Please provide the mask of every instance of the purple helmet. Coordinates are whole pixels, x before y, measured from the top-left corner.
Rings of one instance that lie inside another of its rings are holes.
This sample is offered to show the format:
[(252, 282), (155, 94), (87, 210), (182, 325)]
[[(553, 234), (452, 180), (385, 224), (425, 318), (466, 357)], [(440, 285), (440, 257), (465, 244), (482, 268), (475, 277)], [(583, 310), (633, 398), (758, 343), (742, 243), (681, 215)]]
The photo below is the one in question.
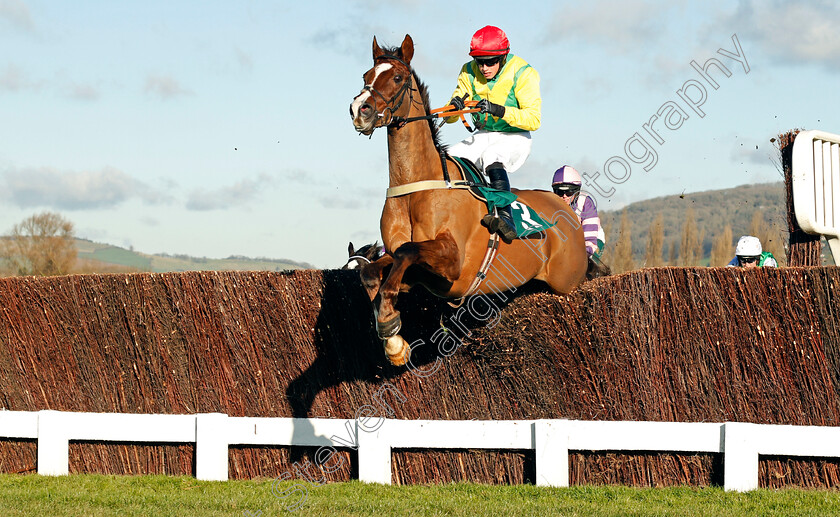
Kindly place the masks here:
[(552, 184), (553, 185), (564, 183), (569, 183), (577, 185), (582, 185), (582, 180), (581, 176), (577, 170), (570, 166), (564, 165), (555, 172), (553, 177)]

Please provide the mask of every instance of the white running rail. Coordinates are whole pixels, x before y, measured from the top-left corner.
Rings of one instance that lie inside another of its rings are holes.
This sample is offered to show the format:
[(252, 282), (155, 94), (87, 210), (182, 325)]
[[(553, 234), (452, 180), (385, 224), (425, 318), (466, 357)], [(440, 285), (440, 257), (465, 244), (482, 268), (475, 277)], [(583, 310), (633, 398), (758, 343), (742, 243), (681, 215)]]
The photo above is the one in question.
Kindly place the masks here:
[(69, 471), (69, 442), (74, 440), (139, 443), (194, 443), (196, 478), (204, 480), (228, 480), (228, 447), (235, 444), (324, 447), (327, 463), (330, 452), (340, 448), (357, 450), (360, 481), (391, 484), (391, 452), (399, 448), (535, 450), (537, 486), (569, 487), (569, 451), (645, 451), (722, 453), (724, 457), (724, 486), (726, 490), (745, 491), (757, 488), (759, 455), (840, 457), (840, 427), (796, 426), (728, 422), (724, 423), (546, 420), (484, 421), (445, 421), (374, 419), (355, 420), (231, 417), (220, 413), (180, 415), (59, 412), (46, 410), (34, 412), (0, 411), (0, 438), (37, 440), (37, 473), (44, 475), (66, 475)]

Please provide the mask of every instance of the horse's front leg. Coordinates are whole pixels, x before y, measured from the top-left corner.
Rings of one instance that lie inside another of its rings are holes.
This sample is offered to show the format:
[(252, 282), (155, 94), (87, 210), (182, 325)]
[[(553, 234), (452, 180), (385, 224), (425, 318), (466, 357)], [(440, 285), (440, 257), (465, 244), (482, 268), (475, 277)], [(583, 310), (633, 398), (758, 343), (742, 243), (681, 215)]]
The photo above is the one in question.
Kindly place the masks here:
[(394, 262), (393, 257), (386, 254), (374, 262), (363, 264), (360, 270), (361, 281), (372, 303), (378, 294), (382, 282), (383, 270)]
[(397, 298), (405, 271), (412, 265), (419, 265), (451, 282), (455, 281), (460, 274), (461, 265), (457, 245), (448, 231), (433, 240), (405, 243), (393, 253), (393, 265), (388, 276), (379, 288), (380, 302), (377, 314), (377, 330), (380, 338), (384, 340), (385, 352), (392, 364), (400, 366), (407, 362), (410, 350), (408, 343), (398, 334), (401, 327), (400, 313), (395, 308)]

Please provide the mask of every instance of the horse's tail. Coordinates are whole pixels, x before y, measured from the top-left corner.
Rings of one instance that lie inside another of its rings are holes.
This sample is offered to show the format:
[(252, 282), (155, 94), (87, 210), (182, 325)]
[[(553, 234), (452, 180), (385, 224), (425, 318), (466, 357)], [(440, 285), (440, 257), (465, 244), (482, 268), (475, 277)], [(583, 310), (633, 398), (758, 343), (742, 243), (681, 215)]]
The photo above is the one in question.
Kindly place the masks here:
[(607, 276), (611, 275), (611, 270), (609, 266), (597, 259), (591, 256), (588, 258), (588, 262), (586, 274), (586, 280), (591, 280), (600, 277)]

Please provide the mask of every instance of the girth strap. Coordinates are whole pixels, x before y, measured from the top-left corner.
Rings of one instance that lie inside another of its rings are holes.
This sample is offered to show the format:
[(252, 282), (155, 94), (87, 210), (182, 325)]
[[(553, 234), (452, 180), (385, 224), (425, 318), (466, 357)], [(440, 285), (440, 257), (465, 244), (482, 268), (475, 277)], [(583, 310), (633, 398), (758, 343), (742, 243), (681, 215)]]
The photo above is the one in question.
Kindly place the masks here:
[[(477, 176), (478, 181), (474, 181), (470, 179), (464, 179), (455, 181), (451, 181), (446, 161), (445, 153), (441, 153), (441, 158), (444, 180), (425, 180), (409, 183), (394, 187), (389, 187), (386, 191), (386, 198), (397, 197), (425, 190), (446, 189), (469, 189), (473, 196), (480, 200), (486, 201), (480, 191), (475, 187), (490, 186), (479, 182), (484, 178)], [(462, 178), (469, 178), (470, 174), (466, 169), (466, 164), (456, 157), (454, 160)]]
[(449, 183), (443, 180), (423, 180), (402, 185), (395, 187), (391, 187), (386, 190), (386, 198), (401, 196), (424, 190), (447, 189), (469, 189), (471, 185), (467, 182), (459, 181)]

